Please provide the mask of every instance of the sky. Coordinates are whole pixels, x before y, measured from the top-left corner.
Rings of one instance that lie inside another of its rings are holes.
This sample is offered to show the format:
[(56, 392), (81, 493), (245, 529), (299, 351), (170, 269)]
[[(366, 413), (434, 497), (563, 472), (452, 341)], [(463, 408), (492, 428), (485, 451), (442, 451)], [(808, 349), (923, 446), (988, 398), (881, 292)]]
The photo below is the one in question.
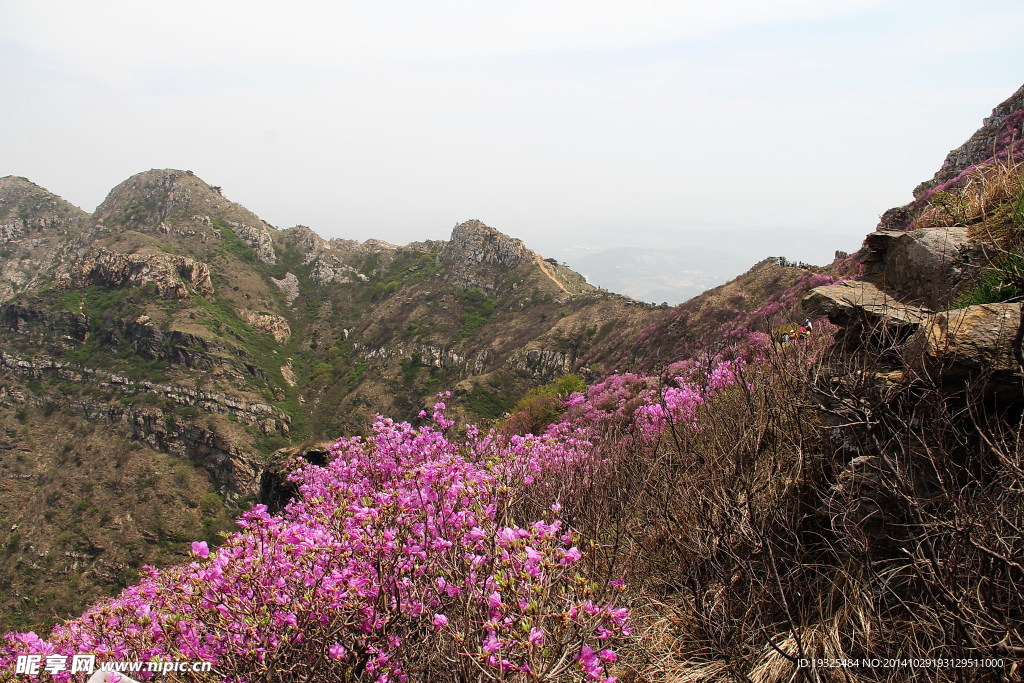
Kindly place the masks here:
[[(936, 172), (946, 154), (973, 133), (992, 109), (1024, 83), (1024, 3), (1014, 0), (979, 3), (905, 0), (734, 0), (711, 4), (686, 0), (519, 0), (515, 2), (359, 0), (177, 0), (171, 4), (128, 0), (0, 0), (0, 175), (23, 175), (90, 212), (117, 183), (151, 167), (189, 169), (277, 227), (305, 224), (324, 236), (396, 242), (447, 238), (455, 224), (473, 217), (524, 241), (537, 252), (574, 264), (599, 284), (617, 251), (643, 256), (627, 261), (668, 283), (675, 273), (695, 273), (689, 288), (742, 272), (758, 258), (774, 255), (827, 264), (835, 249), (855, 250), (886, 208), (908, 202), (913, 187)], [(675, 300), (669, 285), (657, 295)]]

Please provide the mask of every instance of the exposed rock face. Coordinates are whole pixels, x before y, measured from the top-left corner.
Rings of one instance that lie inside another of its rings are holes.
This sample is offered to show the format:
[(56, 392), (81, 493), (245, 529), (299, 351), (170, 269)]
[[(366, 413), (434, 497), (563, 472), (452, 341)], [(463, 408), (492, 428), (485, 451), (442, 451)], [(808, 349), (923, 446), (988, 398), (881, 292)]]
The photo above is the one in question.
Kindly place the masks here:
[(293, 303), (300, 293), (298, 278), (292, 273), (288, 271), (281, 279), (273, 278), (270, 279), (278, 288), (282, 290), (288, 303)]
[(334, 283), (343, 284), (352, 282), (358, 279), (359, 274), (356, 269), (345, 264), (339, 256), (328, 253), (321, 253), (313, 260), (310, 276), (312, 280), (318, 284), (323, 285)]
[(329, 248), (328, 242), (321, 237), (307, 226), (302, 225), (298, 225), (287, 229), (282, 233), (286, 241), (293, 245), (303, 255), (302, 263), (307, 265), (315, 259), (317, 254), (324, 250)]
[[(399, 247), (381, 240), (371, 239), (361, 242), (356, 240), (334, 239), (327, 241), (305, 226), (296, 226), (284, 232), (285, 240), (302, 254), (302, 265), (310, 265), (310, 279), (318, 285), (343, 284), (368, 280), (367, 274), (360, 271), (364, 264), (371, 263), (368, 269), (370, 273), (391, 263), (400, 249)], [(430, 243), (411, 243), (401, 249), (426, 252), (434, 245)]]
[(244, 224), (241, 225), (235, 224), (231, 226), (234, 231), (243, 242), (257, 251), (257, 257), (264, 263), (271, 265), (277, 263), (277, 255), (274, 249), (271, 235), (267, 229), (261, 226), (255, 227)]
[[(186, 457), (209, 472), (222, 487), (238, 493), (256, 493), (258, 464), (253, 456), (243, 451), (223, 434), (190, 418), (181, 417), (142, 400), (138, 405), (126, 405), (99, 400), (79, 399), (62, 402), (63, 409), (90, 419), (126, 426), (133, 438), (156, 448)], [(267, 404), (254, 403), (217, 392), (208, 392), (177, 386), (138, 381), (86, 368), (77, 368), (66, 362), (44, 358), (30, 359), (20, 358), (0, 350), (0, 368), (31, 381), (49, 378), (78, 382), (88, 379), (98, 381), (100, 387), (127, 397), (150, 397), (154, 401), (163, 401), (213, 414), (229, 415), (238, 421), (261, 429), (266, 433), (288, 433), (288, 418)], [(0, 392), (0, 403), (45, 403), (56, 397), (37, 397), (16, 392)]]
[(69, 362), (47, 358), (21, 358), (0, 349), (0, 366), (12, 371), (19, 376), (31, 380), (40, 380), (52, 375), (64, 379), (79, 381), (85, 378), (94, 379), (102, 386), (121, 395), (132, 396), (142, 393), (152, 393), (161, 398), (182, 406), (200, 408), (204, 411), (233, 416), (238, 422), (262, 428), (268, 419), (275, 422), (274, 431), (288, 433), (289, 419), (281, 411), (272, 406), (219, 392), (209, 391), (168, 384), (134, 380), (107, 372), (74, 365)]
[(10, 299), (16, 292), (40, 286), (67, 269), (83, 252), (92, 238), (93, 232), (89, 215), (57, 196), (23, 178), (8, 176), (0, 179), (0, 248), (4, 254), (0, 261), (0, 300)]
[(131, 348), (146, 360), (161, 360), (176, 365), (204, 370), (227, 363), (213, 353), (218, 349), (204, 338), (179, 331), (163, 331), (143, 322), (122, 319), (114, 322), (111, 326), (102, 330), (98, 333), (103, 342), (115, 348)]
[(146, 233), (166, 234), (171, 233), (186, 236), (219, 237), (218, 227), (230, 228), (247, 244), (257, 250), (259, 257), (269, 263), (277, 262), (269, 240), (270, 234), (262, 220), (247, 209), (224, 198), (219, 191), (188, 171), (163, 169), (143, 172), (135, 175), (115, 187), (97, 209), (93, 217), (100, 226), (110, 227), (117, 226)]
[(131, 429), (133, 438), (154, 448), (186, 457), (210, 473), (218, 483), (229, 490), (243, 494), (255, 494), (258, 486), (259, 464), (255, 458), (241, 450), (223, 435), (216, 431), (202, 427), (191, 420), (183, 420), (156, 409), (145, 409), (133, 410), (107, 406), (97, 409), (90, 410), (91, 406), (82, 405), (82, 414), (88, 417), (101, 416), (113, 423), (121, 422)]
[(324, 443), (305, 447), (278, 450), (272, 455), (270, 463), (263, 470), (260, 480), (258, 502), (267, 506), (270, 513), (275, 514), (284, 508), (287, 503), (298, 494), (298, 488), (295, 483), (289, 480), (289, 474), (298, 466), (308, 463), (318, 466), (324, 466), (330, 458), (330, 443)]
[(248, 310), (244, 310), (240, 312), (243, 318), (254, 328), (258, 330), (272, 335), (275, 340), (279, 342), (284, 342), (290, 337), (291, 333), (290, 327), (286, 319), (281, 316), (264, 311), (258, 312)]
[(868, 235), (864, 244), (866, 253), (864, 261), (866, 268), (864, 279), (872, 282), (902, 301), (921, 305), (936, 310), (945, 308), (961, 286), (965, 284), (981, 263), (983, 254), (980, 245), (969, 241), (967, 227), (944, 227), (940, 228), (925, 228), (909, 231), (877, 231)]
[(529, 373), (532, 378), (543, 381), (548, 381), (573, 372), (576, 359), (574, 354), (548, 349), (541, 349), (535, 348), (522, 351), (514, 356), (509, 360), (509, 365), (514, 368)]
[(332, 250), (332, 245), (306, 226), (296, 226), (287, 231), (287, 239), (294, 244), (302, 255), (302, 265), (311, 265), (310, 277), (316, 283), (322, 285), (333, 283), (348, 283), (354, 281), (357, 272), (355, 268), (345, 264), (341, 251)]
[(806, 315), (827, 317), (832, 323), (844, 328), (856, 338), (866, 338), (871, 337), (885, 341), (904, 339), (915, 331), (927, 318), (931, 311), (914, 305), (903, 304), (871, 283), (860, 281), (848, 281), (815, 288), (801, 300), (801, 307)]
[(455, 226), (450, 239), (438, 256), (438, 263), (464, 268), (490, 264), (511, 268), (535, 261), (535, 256), (521, 240), (509, 237), (495, 229), (487, 226), (478, 220), (470, 220)]
[(59, 339), (74, 346), (84, 341), (89, 333), (89, 319), (82, 314), (66, 313), (54, 314), (31, 308), (10, 304), (0, 306), (0, 324), (19, 335), (43, 343), (42, 335), (46, 335), (50, 341)]
[(289, 358), (280, 368), (280, 372), (284, 381), (290, 386), (297, 386), (297, 378), (295, 374), (291, 359)]
[(96, 284), (112, 288), (152, 284), (161, 296), (180, 299), (190, 296), (193, 292), (202, 296), (211, 296), (214, 292), (209, 269), (206, 264), (187, 257), (162, 253), (128, 254), (111, 252), (104, 249), (97, 249), (94, 255), (81, 266), (78, 282), (81, 286)]
[(488, 371), (489, 352), (484, 350), (470, 356), (465, 356), (452, 349), (427, 344), (397, 345), (385, 347), (371, 348), (355, 343), (355, 348), (365, 360), (388, 360), (396, 357), (411, 360), (416, 366), (443, 369), (455, 369), (469, 375), (481, 375)]
[(991, 372), (994, 381), (1019, 385), (1021, 374), (1021, 303), (1000, 303), (979, 305), (940, 313), (930, 316), (912, 340), (913, 348), (923, 352), (928, 371), (940, 370), (944, 380), (961, 381)]
[(1015, 156), (1024, 148), (1024, 85), (1006, 100), (994, 108), (990, 116), (984, 119), (982, 127), (977, 131), (961, 146), (949, 152), (941, 167), (932, 179), (921, 184), (914, 191), (915, 198), (920, 197), (935, 186), (955, 178), (967, 168), (990, 160), (997, 154), (1004, 154), (1008, 151)]

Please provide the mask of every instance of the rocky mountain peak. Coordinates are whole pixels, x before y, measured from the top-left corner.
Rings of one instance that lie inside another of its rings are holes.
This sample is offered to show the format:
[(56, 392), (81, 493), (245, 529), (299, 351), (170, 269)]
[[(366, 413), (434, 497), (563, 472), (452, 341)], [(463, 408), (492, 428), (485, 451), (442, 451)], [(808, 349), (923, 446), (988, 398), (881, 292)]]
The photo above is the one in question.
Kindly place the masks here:
[(285, 241), (295, 246), (303, 255), (303, 263), (309, 263), (321, 252), (330, 248), (328, 242), (306, 225), (297, 225), (282, 231), (282, 235)]
[(228, 228), (247, 245), (257, 250), (258, 258), (266, 264), (275, 264), (277, 260), (271, 233), (266, 223), (246, 208), (223, 197), (220, 187), (210, 185), (191, 172), (171, 169), (148, 171), (134, 175), (114, 188), (93, 214), (97, 224), (108, 229), (115, 228), (201, 239), (222, 237), (221, 231)]
[(0, 266), (0, 301), (8, 299), (19, 291), (38, 286), (54, 277), (60, 268), (71, 262), (90, 240), (92, 233), (89, 214), (58, 196), (22, 177), (8, 176), (0, 179), (0, 242), (5, 256)]
[(914, 191), (914, 196), (918, 197), (937, 185), (953, 179), (970, 167), (1009, 154), (1017, 157), (1024, 149), (1024, 85), (1006, 100), (993, 109), (991, 115), (983, 120), (982, 127), (977, 131), (961, 146), (949, 152), (941, 167), (931, 180), (921, 184)]
[(913, 191), (914, 201), (907, 205), (890, 209), (883, 214), (878, 225), (878, 230), (904, 230), (911, 226), (927, 207), (929, 201), (937, 191), (950, 189), (964, 184), (972, 172), (980, 166), (1019, 161), (1024, 157), (1024, 85), (994, 109), (990, 116), (984, 119), (980, 128), (960, 146), (949, 152), (940, 168), (932, 178), (921, 183)]
[(17, 176), (0, 177), (0, 220), (5, 224), (15, 222), (23, 223), (25, 227), (40, 227), (56, 218), (80, 220), (89, 217), (86, 212), (53, 193), (23, 177)]
[(469, 267), (488, 264), (493, 264), (511, 268), (534, 261), (535, 256), (520, 239), (510, 237), (474, 218), (455, 226), (450, 239), (439, 255), (439, 262), (457, 266)]

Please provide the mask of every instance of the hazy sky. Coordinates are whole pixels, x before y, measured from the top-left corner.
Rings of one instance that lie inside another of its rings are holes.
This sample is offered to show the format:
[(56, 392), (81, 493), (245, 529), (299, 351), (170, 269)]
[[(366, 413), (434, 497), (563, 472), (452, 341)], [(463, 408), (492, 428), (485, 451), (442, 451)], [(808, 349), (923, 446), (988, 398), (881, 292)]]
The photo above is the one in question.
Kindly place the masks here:
[(979, 3), (902, 0), (743, 0), (734, 2), (559, 0), (502, 2), (438, 0), (237, 1), (0, 0), (0, 130), (3, 137), (0, 173), (26, 176), (90, 212), (119, 181), (149, 168), (190, 169), (279, 228), (305, 223), (324, 236), (402, 242), (446, 238), (455, 222), (477, 217), (547, 255), (569, 258), (582, 246), (631, 244), (679, 249), (711, 235), (761, 253), (826, 262), (835, 248), (854, 250), (885, 208), (909, 201), (911, 188), (936, 171), (947, 151), (966, 139), (996, 105), (1024, 83), (1024, 3), (1014, 0)]

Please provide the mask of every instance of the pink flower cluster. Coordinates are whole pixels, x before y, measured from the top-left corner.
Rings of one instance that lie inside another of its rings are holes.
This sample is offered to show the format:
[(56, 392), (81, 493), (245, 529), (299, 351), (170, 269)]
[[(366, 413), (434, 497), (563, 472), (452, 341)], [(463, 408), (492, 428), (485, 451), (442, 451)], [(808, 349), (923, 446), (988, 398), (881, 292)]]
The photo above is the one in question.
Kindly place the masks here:
[(718, 360), (707, 367), (696, 361), (681, 362), (669, 367), (670, 377), (661, 379), (657, 377), (628, 373), (612, 375), (588, 388), (586, 395), (578, 393), (571, 395), (566, 401), (568, 408), (563, 420), (593, 439), (602, 433), (617, 432), (623, 440), (637, 438), (645, 442), (657, 441), (670, 426), (697, 428), (697, 409), (729, 387), (736, 385), (745, 363), (739, 359), (729, 360)]
[[(418, 428), (378, 417), (371, 437), (340, 439), (332, 448), (333, 459), (324, 466), (304, 465), (293, 474), (301, 494), (277, 517), (258, 505), (240, 518), (240, 530), (213, 552), (202, 542), (193, 543), (194, 562), (174, 568), (148, 571), (147, 577), (115, 598), (93, 606), (80, 617), (56, 628), (47, 641), (33, 634), (7, 634), (0, 648), (0, 666), (12, 670), (17, 654), (96, 654), (99, 659), (210, 660), (223, 681), (261, 681), (270, 673), (306, 667), (321, 681), (400, 681), (465, 669), (493, 679), (538, 681), (571, 678), (612, 681), (605, 668), (615, 660), (614, 642), (629, 634), (628, 611), (609, 602), (607, 585), (587, 579), (574, 534), (554, 515), (561, 508), (556, 502), (544, 519), (518, 520), (514, 503), (524, 487), (545, 492), (544, 482), (587, 461), (589, 444), (582, 429), (563, 423), (542, 436), (509, 437), (468, 428), (464, 440), (448, 439), (451, 425), (440, 402), (434, 409), (436, 426)], [(55, 680), (70, 681), (70, 674), (58, 673)]]

